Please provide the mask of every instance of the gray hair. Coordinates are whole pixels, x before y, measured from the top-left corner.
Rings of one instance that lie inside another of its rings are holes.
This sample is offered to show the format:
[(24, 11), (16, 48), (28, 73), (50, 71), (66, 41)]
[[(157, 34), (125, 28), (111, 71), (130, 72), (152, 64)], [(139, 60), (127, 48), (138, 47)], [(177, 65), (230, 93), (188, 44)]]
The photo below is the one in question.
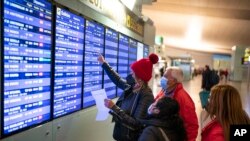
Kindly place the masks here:
[(181, 83), (183, 80), (183, 72), (181, 68), (174, 66), (170, 67), (169, 67), (165, 70), (167, 71), (171, 71), (171, 73), (172, 77), (176, 79), (177, 81), (177, 82)]

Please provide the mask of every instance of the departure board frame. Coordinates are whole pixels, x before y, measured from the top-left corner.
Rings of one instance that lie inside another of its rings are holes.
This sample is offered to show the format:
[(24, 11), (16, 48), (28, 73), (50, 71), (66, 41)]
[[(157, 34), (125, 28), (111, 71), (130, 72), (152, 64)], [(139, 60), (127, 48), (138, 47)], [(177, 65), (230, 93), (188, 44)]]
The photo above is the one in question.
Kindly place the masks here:
[[(90, 101), (94, 101), (94, 104), (92, 103), (85, 105), (84, 105), (86, 101), (87, 100), (85, 99), (90, 100), (85, 97), (85, 93), (84, 92), (86, 87), (84, 86), (85, 84), (86, 74), (85, 76), (86, 70), (85, 62), (86, 60), (86, 49), (87, 33), (87, 23), (90, 22), (91, 22), (96, 25), (103, 27), (103, 43), (102, 52), (95, 52), (96, 54), (96, 63), (97, 63), (99, 64), (95, 66), (97, 66), (101, 68), (102, 68), (101, 63), (100, 65), (97, 59), (97, 53), (101, 53), (102, 55), (104, 54), (105, 42), (105, 32), (106, 26), (105, 26), (102, 24), (88, 17), (85, 17), (85, 33), (84, 50), (84, 58), (83, 71), (84, 75), (83, 80), (83, 92), (82, 97), (83, 95), (82, 104), (82, 109), (84, 109), (92, 107), (96, 105), (95, 101), (94, 99)], [(103, 69), (101, 69), (101, 89), (103, 89), (104, 75)], [(92, 96), (88, 97), (89, 98), (92, 97), (93, 99), (92, 95), (91, 94), (89, 94), (87, 95), (91, 95)], [(91, 93), (91, 91), (89, 92)]]
[[(117, 71), (121, 78), (122, 77), (123, 79), (127, 79), (126, 78), (129, 73), (129, 66), (130, 68), (129, 63), (129, 41), (130, 37), (124, 34), (120, 33), (118, 33), (118, 58), (117, 67)], [(119, 58), (121, 53), (121, 49), (120, 51), (121, 46), (120, 39), (122, 35), (125, 39), (126, 37), (128, 42), (127, 45), (128, 45), (127, 48), (127, 54), (126, 59), (127, 63), (126, 70), (127, 68), (126, 72), (126, 76), (125, 76), (120, 72), (121, 70), (119, 72), (119, 65), (121, 64), (120, 61), (120, 60), (124, 60), (120, 58)], [(123, 90), (117, 87), (117, 97), (121, 96), (123, 92)]]
[[(54, 23), (54, 35), (53, 57), (53, 90), (52, 101), (53, 99), (52, 106), (52, 118), (55, 119), (69, 115), (79, 111), (83, 109), (83, 90), (84, 72), (84, 61), (85, 61), (84, 57), (85, 53), (84, 54), (85, 48), (85, 32), (86, 18), (81, 14), (80, 13), (60, 4), (56, 3), (54, 7), (54, 16), (55, 14)], [(63, 10), (63, 11), (67, 11), (69, 13), (77, 16), (83, 19), (83, 29), (82, 34), (83, 32), (82, 50), (82, 61), (81, 70), (82, 74), (80, 79), (81, 81), (80, 99), (80, 107), (76, 110), (70, 112), (62, 115), (56, 116), (54, 114), (55, 110), (54, 112), (55, 102), (54, 104), (55, 96), (55, 79), (56, 81), (55, 75), (56, 71), (55, 69), (56, 65), (55, 60), (56, 62), (56, 30), (57, 12), (57, 8), (59, 8)]]
[[(2, 94), (0, 99), (1, 107), (1, 124), (0, 122), (1, 128), (1, 138), (7, 137), (17, 133), (23, 132), (24, 131), (38, 126), (48, 122), (52, 120), (51, 113), (52, 113), (51, 109), (52, 105), (51, 98), (52, 89), (51, 85), (52, 79), (52, 74), (51, 70), (52, 66), (51, 64), (52, 60), (52, 51), (51, 53), (53, 46), (52, 38), (53, 34), (53, 26), (52, 28), (53, 22), (53, 4), (51, 0), (42, 0), (35, 4), (40, 4), (39, 2), (46, 2), (49, 6), (51, 14), (50, 24), (50, 35), (49, 35), (50, 39), (50, 44), (49, 42), (50, 48), (50, 71), (49, 69), (50, 73), (49, 78), (50, 79), (49, 84), (50, 89), (49, 94), (49, 114), (47, 119), (32, 123), (33, 124), (22, 127), (19, 127), (19, 129), (13, 129), (13, 131), (9, 131), (8, 133), (5, 133), (4, 126), (4, 94), (5, 88), (4, 81), (5, 83), (4, 75), (5, 71), (4, 64), (5, 66), (4, 60), (5, 50), (4, 39), (5, 35), (4, 30), (4, 24), (1, 23), (3, 23), (5, 18), (4, 13), (5, 7), (4, 3), (6, 2), (2, 1), (0, 2), (1, 8), (1, 16), (2, 16), (0, 20), (1, 21), (0, 25), (1, 31), (1, 49), (0, 47), (1, 53), (1, 59), (0, 63), (1, 67), (1, 92)], [(49, 33), (49, 31), (45, 31), (44, 33)], [(28, 27), (26, 28), (32, 29), (34, 29), (30, 27)], [(43, 76), (43, 74), (39, 74), (39, 76)], [(40, 103), (36, 103), (37, 105), (42, 104)], [(39, 117), (35, 117), (39, 120), (40, 116)], [(43, 27), (42, 29), (42, 33), (44, 31)], [(42, 28), (39, 28), (39, 32), (41, 32), (40, 29)], [(18, 40), (22, 40), (20, 37)], [(32, 76), (35, 76), (33, 73)], [(35, 42), (37, 41), (33, 41), (33, 43)], [(36, 120), (33, 118), (32, 116), (33, 120)], [(28, 41), (30, 40), (25, 39)], [(26, 22), (22, 23), (25, 24), (25, 23)], [(42, 41), (41, 44), (43, 44)], [(38, 86), (36, 87), (41, 87), (39, 86)], [(36, 76), (38, 73), (37, 71), (37, 73)]]
[[(96, 104), (91, 105), (86, 107), (84, 107), (85, 98), (84, 93), (85, 86), (84, 85), (85, 75), (85, 71), (86, 41), (85, 43), (86, 37), (86, 21), (94, 22), (94, 23), (99, 25), (103, 27), (104, 31), (103, 32), (103, 40), (102, 55), (105, 56), (106, 44), (106, 30), (108, 29), (117, 32), (118, 39), (117, 52), (117, 61), (116, 70), (118, 73), (119, 61), (120, 35), (124, 36), (124, 37), (128, 38), (127, 63), (127, 74), (129, 74), (130, 70), (129, 60), (130, 40), (136, 41), (138, 45), (137, 40), (109, 27), (108, 26), (96, 21), (90, 17), (89, 17), (71, 9), (55, 1), (51, 0), (42, 0), (50, 3), (51, 11), (51, 20), (50, 22), (51, 26), (50, 31), (51, 29), (50, 40), (51, 38), (50, 45), (50, 87), (50, 105), (49, 103), (50, 109), (50, 118), (44, 121), (35, 123), (31, 125), (14, 131), (7, 134), (4, 133), (4, 89), (5, 85), (4, 84), (5, 80), (3, 75), (5, 71), (4, 66), (5, 65), (4, 60), (5, 59), (4, 54), (5, 49), (4, 40), (4, 8), (5, 10), (4, 4), (4, 0), (0, 2), (1, 9), (0, 10), (1, 13), (0, 18), (0, 44), (1, 42), (0, 49), (1, 53), (0, 54), (1, 59), (0, 64), (1, 67), (0, 72), (1, 76), (0, 81), (1, 84), (0, 91), (2, 94), (0, 97), (0, 102), (1, 106), (0, 113), (1, 120), (0, 125), (1, 127), (0, 138), (2, 138), (10, 136), (38, 126), (53, 120), (59, 118), (75, 113), (90, 107), (96, 106)], [(83, 48), (82, 59), (83, 63), (82, 66), (81, 87), (81, 107), (77, 110), (54, 118), (54, 99), (55, 73), (56, 47), (56, 24), (57, 8), (61, 8), (64, 10), (81, 17), (84, 19), (83, 36), (84, 36), (83, 41)], [(105, 89), (104, 86), (105, 79), (104, 78), (104, 72), (102, 68), (101, 79), (101, 89)], [(117, 98), (118, 93), (118, 89), (116, 86), (116, 96)], [(15, 1), (13, 0), (6, 0), (9, 1)], [(101, 67), (101, 64), (98, 65)], [(127, 78), (122, 77), (125, 79)], [(97, 57), (96, 60), (97, 62)]]
[[(136, 61), (137, 61), (137, 50), (138, 40), (137, 40), (133, 38), (129, 37), (129, 44), (128, 55), (129, 53), (128, 58), (129, 63), (128, 66), (128, 74), (131, 73), (130, 66)], [(131, 43), (135, 42), (136, 44), (136, 46), (132, 46), (133, 44)], [(131, 58), (134, 56), (135, 56), (135, 58)], [(136, 51), (136, 52), (132, 52), (135, 51)]]
[[(107, 94), (107, 96), (109, 99), (113, 99), (117, 97), (117, 87), (108, 76), (104, 70), (103, 73), (103, 90), (104, 88)], [(108, 60), (107, 57), (106, 50), (107, 52), (107, 30), (111, 30), (109, 31), (118, 35), (116, 37), (117, 39), (117, 44), (116, 53), (117, 51), (116, 56), (117, 57), (112, 59), (116, 59), (116, 66), (115, 71), (118, 72), (118, 63), (119, 47), (119, 32), (111, 28), (104, 26), (105, 27), (104, 40), (104, 51), (103, 55), (105, 59), (113, 69), (114, 69), (112, 65), (113, 63)], [(110, 97), (109, 96), (108, 91), (106, 91), (105, 84), (105, 76), (109, 78), (108, 79), (109, 83), (112, 83), (115, 88), (115, 94)]]
[(2, 127), (4, 120), (2, 117), (3, 113), (3, 109), (4, 103), (2, 101), (4, 96), (2, 95), (3, 91), (4, 84), (3, 83), (4, 78), (2, 74), (3, 74), (4, 70), (4, 67), (2, 61), (4, 59), (4, 55), (3, 51), (4, 51), (3, 47), (3, 43), (4, 43), (2, 39), (3, 39), (4, 35), (3, 37), (3, 29), (4, 29), (2, 25), (3, 20), (3, 16), (2, 15), (4, 14), (3, 5), (4, 2), (1, 0), (0, 5), (0, 9), (1, 7), (0, 12), (0, 60), (1, 58), (0, 63), (0, 75), (1, 73), (0, 78), (0, 94), (1, 92), (0, 101), (0, 131), (1, 129), (0, 136), (0, 140), (3, 136), (2, 137), (3, 131), (2, 133), (3, 129), (3, 125)]

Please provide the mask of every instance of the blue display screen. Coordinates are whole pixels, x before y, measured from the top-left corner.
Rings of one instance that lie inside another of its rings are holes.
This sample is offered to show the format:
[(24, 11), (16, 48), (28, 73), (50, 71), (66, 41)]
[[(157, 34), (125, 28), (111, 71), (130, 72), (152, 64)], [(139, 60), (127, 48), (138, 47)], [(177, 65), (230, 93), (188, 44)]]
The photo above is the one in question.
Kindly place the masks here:
[[(137, 41), (134, 40), (130, 38), (129, 41), (129, 57), (128, 55), (129, 59), (129, 66), (137, 60)], [(129, 72), (130, 74), (130, 69)]]
[(147, 58), (149, 55), (149, 46), (145, 44), (144, 43), (143, 54), (143, 58)]
[(56, 117), (62, 116), (81, 109), (81, 105), (82, 99), (81, 101), (82, 87), (82, 80), (83, 72), (82, 74), (83, 67), (82, 69), (83, 64), (84, 34), (84, 18), (81, 17), (60, 8), (57, 8), (56, 21), (56, 35), (55, 58), (55, 71), (54, 76), (55, 74), (54, 87), (54, 108), (53, 106), (54, 111), (53, 116)]
[(51, 95), (51, 77), (50, 79), (51, 71), (51, 15), (51, 4), (45, 0), (28, 0), (24, 1), (10, 0), (4, 0), (4, 36), (3, 34), (4, 42), (4, 77), (3, 110), (3, 127), (2, 131), (4, 135), (8, 135), (12, 133), (20, 130), (40, 123), (50, 119), (51, 117), (51, 99), (50, 101)]
[[(121, 77), (125, 79), (128, 74), (128, 65), (129, 67), (128, 56), (129, 40), (129, 38), (128, 37), (121, 34), (119, 34), (119, 41), (118, 58), (118, 73)], [(117, 95), (120, 96), (122, 94), (123, 90), (119, 89), (117, 89)]]
[[(118, 33), (110, 29), (106, 28), (105, 39), (105, 59), (109, 64), (112, 68), (113, 70), (117, 71), (117, 65), (118, 47)], [(108, 98), (115, 98), (116, 96), (116, 86), (109, 78), (105, 72), (104, 79), (104, 87), (107, 94)]]
[(83, 101), (83, 107), (85, 108), (96, 104), (93, 97), (92, 96), (91, 91), (99, 90), (102, 89), (102, 80), (103, 82), (102, 68), (98, 61), (97, 60), (99, 53), (103, 54), (104, 42), (104, 28), (103, 26), (91, 21), (86, 20), (85, 39), (85, 47), (84, 76), (84, 88), (83, 92), (84, 96)]

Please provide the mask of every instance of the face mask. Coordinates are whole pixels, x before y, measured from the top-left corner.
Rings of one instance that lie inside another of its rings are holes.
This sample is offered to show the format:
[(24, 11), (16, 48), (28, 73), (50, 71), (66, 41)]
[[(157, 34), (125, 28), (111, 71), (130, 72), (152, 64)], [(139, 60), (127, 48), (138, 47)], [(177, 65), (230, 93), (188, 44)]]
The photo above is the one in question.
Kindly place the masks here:
[(166, 90), (168, 81), (168, 79), (164, 77), (162, 77), (160, 81), (160, 86), (161, 84), (162, 89)]
[(126, 78), (127, 83), (132, 87), (134, 87), (135, 83), (136, 83), (134, 78), (133, 78), (132, 74), (129, 74)]

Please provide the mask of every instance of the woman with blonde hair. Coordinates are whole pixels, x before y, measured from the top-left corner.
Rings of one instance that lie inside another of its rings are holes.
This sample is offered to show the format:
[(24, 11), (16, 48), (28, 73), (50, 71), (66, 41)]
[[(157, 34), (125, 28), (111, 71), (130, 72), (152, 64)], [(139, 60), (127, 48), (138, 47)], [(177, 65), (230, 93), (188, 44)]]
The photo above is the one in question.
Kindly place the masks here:
[(210, 141), (216, 139), (216, 141), (229, 141), (230, 124), (231, 125), (250, 124), (250, 120), (249, 117), (242, 107), (242, 104), (239, 92), (233, 87), (229, 85), (218, 85), (213, 87), (210, 94), (209, 103), (207, 107), (207, 113), (202, 113), (201, 121), (202, 123), (202, 131), (201, 135), (202, 137), (202, 141)]

